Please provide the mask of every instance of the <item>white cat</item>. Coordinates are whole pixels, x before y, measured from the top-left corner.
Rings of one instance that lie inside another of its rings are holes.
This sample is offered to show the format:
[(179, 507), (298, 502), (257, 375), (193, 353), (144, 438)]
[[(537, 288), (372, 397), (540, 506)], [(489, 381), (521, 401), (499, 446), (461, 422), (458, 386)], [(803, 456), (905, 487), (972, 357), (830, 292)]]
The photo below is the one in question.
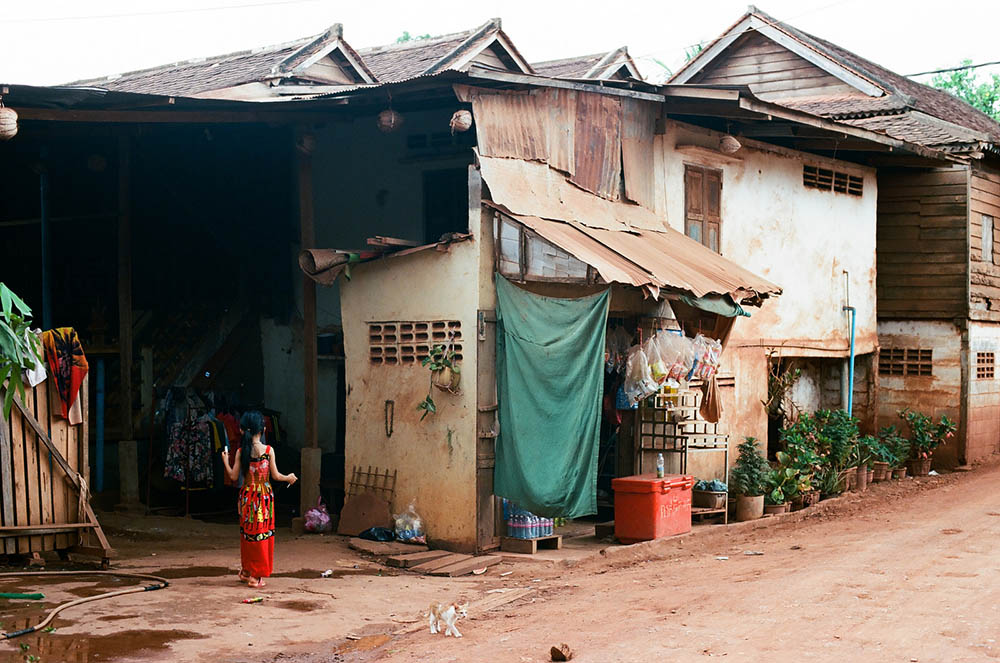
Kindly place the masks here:
[(456, 626), (457, 619), (467, 617), (467, 613), (468, 603), (460, 604), (449, 603), (451, 604), (432, 604), (429, 609), (429, 624), (431, 633), (436, 634), (443, 631), (446, 636), (462, 637)]

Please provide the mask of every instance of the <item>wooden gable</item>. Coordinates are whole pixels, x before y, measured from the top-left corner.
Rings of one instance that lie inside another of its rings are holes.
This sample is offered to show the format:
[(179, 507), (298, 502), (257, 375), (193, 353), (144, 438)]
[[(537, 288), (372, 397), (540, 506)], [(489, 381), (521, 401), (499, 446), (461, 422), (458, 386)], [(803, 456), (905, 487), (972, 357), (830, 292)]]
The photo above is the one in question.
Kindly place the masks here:
[(756, 31), (750, 31), (735, 41), (703, 70), (693, 77), (690, 82), (709, 85), (748, 85), (755, 96), (768, 101), (794, 97), (844, 95), (850, 94), (863, 95), (860, 91), (788, 49)]

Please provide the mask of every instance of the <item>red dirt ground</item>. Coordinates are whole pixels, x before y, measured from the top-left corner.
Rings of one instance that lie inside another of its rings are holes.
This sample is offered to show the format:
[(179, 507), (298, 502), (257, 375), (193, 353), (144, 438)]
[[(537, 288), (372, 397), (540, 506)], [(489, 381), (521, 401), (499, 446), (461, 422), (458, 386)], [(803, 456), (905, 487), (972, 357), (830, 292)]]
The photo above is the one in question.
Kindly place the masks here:
[[(170, 576), (172, 588), (93, 603), (66, 611), (56, 620), (57, 632), (26, 637), (28, 652), (20, 651), (21, 640), (0, 643), (0, 661), (23, 662), (29, 653), (40, 661), (245, 661), (249, 663), (333, 661), (547, 661), (549, 647), (565, 642), (577, 653), (573, 661), (699, 661), (720, 656), (732, 661), (982, 661), (1000, 658), (1000, 565), (992, 551), (1000, 528), (1000, 466), (994, 464), (970, 473), (877, 485), (862, 495), (851, 495), (782, 519), (727, 527), (700, 528), (694, 535), (611, 550), (576, 563), (521, 561), (492, 567), (486, 575), (454, 579), (430, 578), (387, 570), (347, 549), (340, 537), (294, 537), (279, 531), (275, 576), (266, 590), (252, 591), (234, 581), (239, 547), (234, 527), (173, 518), (103, 517), (121, 555), (112, 567)], [(44, 591), (44, 606), (9, 601), (0, 608), (4, 631), (36, 621), (44, 609), (76, 597), (128, 585), (129, 581), (82, 579), (72, 582), (2, 582), (0, 591)], [(463, 639), (431, 636), (422, 621), (429, 603), (457, 599), (492, 600), (511, 588), (533, 589), (524, 599), (460, 622)], [(263, 604), (243, 605), (242, 598), (265, 595)], [(392, 635), (412, 623), (415, 633)], [(318, 578), (326, 568), (341, 577)]]

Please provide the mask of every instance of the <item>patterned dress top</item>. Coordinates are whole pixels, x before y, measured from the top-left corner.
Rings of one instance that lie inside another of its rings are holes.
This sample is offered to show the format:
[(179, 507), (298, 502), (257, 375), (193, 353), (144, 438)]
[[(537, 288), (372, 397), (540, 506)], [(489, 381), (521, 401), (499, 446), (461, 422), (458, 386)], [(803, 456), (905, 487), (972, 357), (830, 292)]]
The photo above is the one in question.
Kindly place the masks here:
[(274, 504), (273, 490), (269, 480), (270, 474), (269, 445), (260, 457), (251, 457), (248, 473), (241, 489), (238, 505), (241, 531), (241, 557), (243, 570), (257, 578), (270, 576), (273, 568)]

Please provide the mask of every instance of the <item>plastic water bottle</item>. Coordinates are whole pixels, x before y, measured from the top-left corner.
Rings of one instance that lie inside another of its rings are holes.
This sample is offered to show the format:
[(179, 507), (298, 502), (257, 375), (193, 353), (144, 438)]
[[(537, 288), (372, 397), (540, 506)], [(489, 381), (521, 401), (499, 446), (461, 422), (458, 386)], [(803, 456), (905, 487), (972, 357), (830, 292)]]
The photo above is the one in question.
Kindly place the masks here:
[(528, 538), (537, 538), (537, 529), (538, 531), (537, 517), (532, 513), (529, 517)]
[(663, 478), (665, 474), (664, 463), (664, 458), (662, 453), (659, 453), (657, 457), (656, 466), (656, 474), (657, 478)]

